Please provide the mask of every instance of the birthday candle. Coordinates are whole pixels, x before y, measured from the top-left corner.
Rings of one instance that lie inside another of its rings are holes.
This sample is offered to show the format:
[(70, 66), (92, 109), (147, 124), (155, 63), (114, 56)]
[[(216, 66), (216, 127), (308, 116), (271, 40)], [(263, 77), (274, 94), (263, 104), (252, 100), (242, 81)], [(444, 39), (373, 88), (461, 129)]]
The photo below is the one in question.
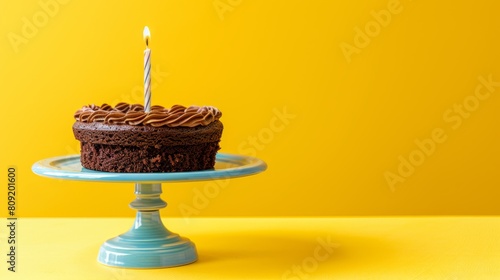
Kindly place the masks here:
[(146, 49), (144, 51), (144, 110), (145, 112), (149, 112), (151, 107), (151, 51), (148, 45), (151, 36), (150, 33), (149, 29), (146, 25), (144, 28), (143, 35), (146, 45)]

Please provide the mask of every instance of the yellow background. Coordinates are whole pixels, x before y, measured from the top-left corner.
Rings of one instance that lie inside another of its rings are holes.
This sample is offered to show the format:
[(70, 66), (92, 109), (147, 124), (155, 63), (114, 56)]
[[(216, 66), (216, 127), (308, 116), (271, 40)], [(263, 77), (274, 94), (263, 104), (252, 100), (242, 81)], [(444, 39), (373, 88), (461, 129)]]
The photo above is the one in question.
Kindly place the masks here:
[[(472, 1), (385, 0), (369, 1), (256, 1), (252, 0), (140, 1), (23, 0), (0, 2), (0, 54), (1, 116), (0, 177), (7, 178), (7, 166), (16, 165), (18, 170), (18, 216), (130, 216), (134, 213), (126, 206), (133, 198), (133, 185), (61, 181), (35, 176), (30, 165), (43, 158), (78, 153), (78, 143), (72, 135), (73, 113), (83, 105), (124, 101), (141, 103), (143, 50), (142, 29), (147, 24), (152, 32), (153, 104), (215, 105), (223, 111), (224, 132), (221, 152), (254, 155), (268, 162), (269, 170), (259, 175), (226, 181), (165, 184), (163, 197), (169, 204), (165, 211), (166, 215), (186, 217), (227, 216), (391, 215), (424, 214), (500, 214), (498, 169), (500, 156), (498, 125), (500, 118), (500, 87), (482, 88), (482, 94), (490, 93), (489, 98), (473, 99), (480, 77), (500, 81), (499, 4), (488, 0)], [(415, 141), (430, 138), (436, 129), (446, 137), (415, 167), (391, 187), (386, 178), (387, 172), (399, 176), (400, 155), (407, 160), (419, 150)], [(478, 107), (462, 116), (450, 111), (465, 100)], [(6, 188), (1, 188), (0, 205), (6, 205)], [(348, 43), (353, 53), (346, 55), (342, 50)], [(217, 191), (209, 196), (201, 195), (208, 189)]]

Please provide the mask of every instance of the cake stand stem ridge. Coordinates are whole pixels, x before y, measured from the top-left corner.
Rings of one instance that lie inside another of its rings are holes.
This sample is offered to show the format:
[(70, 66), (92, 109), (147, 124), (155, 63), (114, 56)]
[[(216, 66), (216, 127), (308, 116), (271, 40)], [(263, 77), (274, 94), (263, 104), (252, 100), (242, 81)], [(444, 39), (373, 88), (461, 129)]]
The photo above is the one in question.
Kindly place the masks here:
[(158, 183), (152, 184), (147, 184), (135, 183), (135, 191), (136, 199), (130, 203), (130, 208), (140, 211), (153, 211), (161, 209), (166, 207), (167, 203), (162, 200), (160, 196), (162, 192), (162, 185)]

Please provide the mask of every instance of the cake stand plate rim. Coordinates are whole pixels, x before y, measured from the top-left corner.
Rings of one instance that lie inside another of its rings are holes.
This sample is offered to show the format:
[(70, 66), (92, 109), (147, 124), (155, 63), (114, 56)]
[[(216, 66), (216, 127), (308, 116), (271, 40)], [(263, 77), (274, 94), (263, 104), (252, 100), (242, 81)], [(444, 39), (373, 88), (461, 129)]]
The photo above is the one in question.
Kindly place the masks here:
[(96, 171), (83, 168), (80, 163), (80, 154), (53, 157), (40, 160), (33, 164), (32, 171), (36, 174), (45, 177), (82, 181), (121, 182), (152, 183), (194, 181), (223, 179), (247, 176), (259, 173), (267, 169), (267, 164), (259, 158), (249, 156), (225, 153), (217, 153), (216, 158), (216, 168), (219, 163), (228, 164), (232, 166), (216, 169), (199, 171), (181, 172), (151, 173), (117, 173)]

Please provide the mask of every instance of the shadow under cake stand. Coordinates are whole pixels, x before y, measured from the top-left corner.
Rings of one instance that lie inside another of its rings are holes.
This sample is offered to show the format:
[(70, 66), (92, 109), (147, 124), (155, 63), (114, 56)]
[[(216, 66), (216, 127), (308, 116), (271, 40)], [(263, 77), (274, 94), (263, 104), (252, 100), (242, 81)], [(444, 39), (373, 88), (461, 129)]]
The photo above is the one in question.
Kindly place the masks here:
[(215, 169), (200, 171), (165, 173), (115, 173), (94, 171), (86, 169), (81, 166), (79, 155), (63, 156), (50, 158), (39, 161), (33, 165), (32, 170), (37, 175), (53, 178), (83, 181), (108, 182), (128, 182), (135, 183), (135, 191), (136, 199), (130, 203), (130, 207), (137, 210), (135, 221), (130, 230), (114, 238), (108, 240), (101, 246), (98, 256), (98, 261), (103, 264), (111, 266), (129, 268), (158, 268), (184, 265), (197, 261), (196, 247), (190, 240), (168, 230), (163, 224), (160, 216), (159, 209), (166, 207), (167, 203), (160, 198), (162, 191), (161, 183), (195, 181), (233, 178), (256, 174), (265, 170), (268, 166), (260, 159), (246, 156), (218, 153), (216, 157)]

